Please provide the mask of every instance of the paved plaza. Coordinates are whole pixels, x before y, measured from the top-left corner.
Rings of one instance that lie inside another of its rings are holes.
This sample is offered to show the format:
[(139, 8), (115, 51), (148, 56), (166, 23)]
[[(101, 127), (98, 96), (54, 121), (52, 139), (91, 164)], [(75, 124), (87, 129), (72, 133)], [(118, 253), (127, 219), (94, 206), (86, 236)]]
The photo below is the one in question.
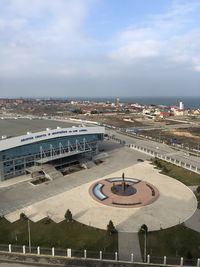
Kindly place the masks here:
[[(90, 187), (94, 182), (93, 180), (72, 188), (66, 191), (34, 204), (11, 213), (5, 217), (12, 222), (19, 219), (20, 212), (24, 212), (28, 217), (35, 222), (47, 216), (56, 222), (64, 221), (64, 215), (67, 209), (70, 209), (73, 215), (75, 220), (88, 225), (103, 229), (106, 229), (109, 220), (112, 219), (119, 232), (138, 232), (141, 225), (145, 223), (148, 227), (150, 231), (167, 228), (183, 222), (193, 215), (197, 206), (196, 198), (191, 190), (183, 184), (176, 180), (159, 173), (159, 171), (147, 161), (142, 163), (138, 163), (105, 175), (100, 179), (106, 179), (110, 177), (119, 177), (123, 171), (127, 176), (139, 179), (144, 180), (156, 186), (160, 194), (159, 198), (153, 204), (138, 208), (117, 208), (103, 205), (92, 198), (88, 191)], [(104, 168), (102, 163), (100, 168)], [(99, 177), (95, 180), (98, 181)]]
[[(124, 191), (122, 188), (122, 184), (121, 177), (114, 177), (116, 178), (104, 179), (96, 182), (90, 187), (89, 192), (92, 198), (102, 204), (115, 207), (126, 208), (136, 208), (151, 204), (159, 198), (159, 192), (155, 186), (144, 181), (136, 180), (138, 179), (125, 178)], [(119, 188), (119, 192), (115, 189), (113, 188)], [(98, 191), (97, 188), (101, 188)]]
[(46, 183), (41, 184), (38, 186), (34, 186), (28, 181), (31, 177), (22, 177), (22, 183), (19, 177), (1, 182), (0, 193), (1, 204), (0, 207), (0, 215), (5, 215), (18, 210), (26, 207), (43, 200), (47, 199), (51, 197), (70, 190), (84, 184), (102, 177), (110, 173), (127, 167), (137, 163), (137, 159), (140, 158), (145, 160), (150, 157), (140, 152), (134, 151), (115, 143), (105, 141), (100, 148), (107, 156), (102, 164), (95, 166), (90, 169), (84, 170), (67, 175)]
[[(92, 168), (79, 171), (42, 184), (34, 187), (30, 182), (30, 177), (24, 176), (5, 181), (1, 183), (0, 192), (1, 203), (0, 210), (1, 215), (3, 215), (11, 222), (18, 220), (22, 211), (33, 221), (36, 222), (48, 216), (54, 221), (57, 222), (64, 220), (64, 215), (67, 209), (70, 209), (75, 220), (85, 224), (103, 229), (105, 229), (111, 218), (119, 232), (119, 238), (118, 242), (119, 248), (119, 258), (122, 259), (130, 260), (130, 255), (133, 251), (135, 260), (141, 260), (141, 255), (137, 232), (142, 224), (146, 224), (150, 231), (170, 227), (185, 221), (189, 222), (189, 227), (195, 224), (192, 218), (187, 221), (195, 212), (197, 204), (195, 196), (190, 189), (178, 181), (159, 173), (149, 161), (149, 156), (138, 151), (136, 151), (110, 141), (104, 141), (100, 149), (107, 157), (103, 158), (103, 163)], [(155, 186), (159, 192), (159, 196), (157, 200), (149, 205), (137, 208), (123, 208), (106, 206), (99, 202), (93, 199), (89, 193), (89, 188), (95, 183), (103, 179), (117, 177), (121, 177), (124, 171), (126, 177), (143, 180)], [(138, 158), (144, 160), (144, 162), (138, 162)]]

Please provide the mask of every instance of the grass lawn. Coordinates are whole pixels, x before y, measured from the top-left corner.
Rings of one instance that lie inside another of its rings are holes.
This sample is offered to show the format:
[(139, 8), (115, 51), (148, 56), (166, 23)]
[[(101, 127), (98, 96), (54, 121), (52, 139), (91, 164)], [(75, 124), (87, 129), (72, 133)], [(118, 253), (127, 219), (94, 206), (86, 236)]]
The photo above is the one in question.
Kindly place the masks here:
[[(192, 230), (182, 225), (178, 225), (164, 230), (159, 231), (149, 232), (147, 236), (147, 249), (148, 253), (152, 256), (161, 257), (166, 256), (171, 257), (175, 257), (194, 258), (198, 258), (200, 254), (200, 233)], [(143, 242), (144, 238), (142, 233), (139, 234), (140, 244), (143, 252)]]
[(176, 179), (188, 186), (199, 185), (200, 185), (200, 175), (185, 169), (172, 164), (159, 159), (152, 159), (152, 163), (157, 166), (157, 168), (161, 169), (161, 173)]
[[(200, 254), (200, 233), (199, 233), (188, 228), (183, 225), (178, 225), (164, 230), (162, 230), (148, 233), (148, 237), (147, 248), (149, 254), (153, 257), (161, 257), (165, 256), (172, 257), (183, 257), (186, 259), (194, 258), (198, 258)], [(159, 169), (161, 170), (161, 173), (176, 179), (188, 186), (200, 185), (200, 175), (172, 164), (159, 159), (152, 159), (152, 163)], [(139, 236), (141, 248), (143, 250), (143, 237), (142, 233), (139, 233)]]
[[(63, 248), (70, 248), (78, 250), (86, 249), (94, 251), (99, 251), (112, 252), (117, 251), (118, 243), (118, 239), (117, 234), (109, 235), (106, 231), (87, 226), (77, 222), (76, 221), (72, 222), (63, 221), (57, 224), (46, 218), (36, 223), (30, 222), (31, 234), (32, 246), (50, 247)], [(13, 223), (8, 222), (5, 218), (0, 220), (0, 244), (10, 244), (8, 243), (19, 245), (28, 245), (28, 236), (27, 221), (19, 220)]]

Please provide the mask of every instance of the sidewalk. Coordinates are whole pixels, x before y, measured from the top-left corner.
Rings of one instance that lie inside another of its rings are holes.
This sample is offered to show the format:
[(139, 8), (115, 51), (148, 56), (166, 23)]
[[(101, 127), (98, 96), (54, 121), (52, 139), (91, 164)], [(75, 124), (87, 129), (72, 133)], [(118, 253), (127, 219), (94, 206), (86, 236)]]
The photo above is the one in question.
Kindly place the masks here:
[(188, 219), (188, 220), (184, 222), (184, 225), (189, 228), (200, 233), (200, 209), (197, 209), (193, 215), (193, 216)]
[(141, 253), (140, 246), (139, 242), (138, 233), (120, 232), (118, 232), (118, 242), (119, 260), (131, 261), (131, 256), (132, 252), (134, 256), (134, 262), (142, 262), (142, 258)]
[(6, 180), (0, 182), (0, 189), (3, 188), (9, 187), (10, 186), (15, 185), (22, 182), (28, 181), (32, 179), (30, 175), (22, 175), (20, 176), (19, 176), (15, 178), (13, 178)]

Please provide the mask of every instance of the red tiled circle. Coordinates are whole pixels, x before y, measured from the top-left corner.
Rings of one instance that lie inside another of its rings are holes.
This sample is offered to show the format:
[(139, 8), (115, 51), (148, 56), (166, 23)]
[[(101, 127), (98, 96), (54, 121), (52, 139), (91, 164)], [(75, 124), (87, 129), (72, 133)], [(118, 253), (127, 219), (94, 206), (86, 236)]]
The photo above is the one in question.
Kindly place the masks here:
[[(139, 179), (137, 183), (127, 182), (125, 183), (132, 187), (136, 190), (133, 190), (133, 194), (125, 195), (116, 194), (116, 192), (112, 192), (113, 183), (108, 180), (110, 179), (103, 179), (91, 185), (90, 189), (89, 187), (89, 192), (93, 199), (97, 201), (102, 204), (109, 206), (123, 208), (136, 208), (145, 206), (151, 204), (158, 199), (159, 195), (159, 192), (157, 188), (153, 185), (145, 181), (140, 181)], [(94, 190), (96, 186), (101, 188), (98, 191), (102, 197), (106, 198), (101, 200), (97, 195), (96, 196)], [(121, 181), (117, 181), (116, 183), (115, 181), (115, 186), (119, 187), (122, 183)], [(128, 178), (129, 181), (132, 178)]]

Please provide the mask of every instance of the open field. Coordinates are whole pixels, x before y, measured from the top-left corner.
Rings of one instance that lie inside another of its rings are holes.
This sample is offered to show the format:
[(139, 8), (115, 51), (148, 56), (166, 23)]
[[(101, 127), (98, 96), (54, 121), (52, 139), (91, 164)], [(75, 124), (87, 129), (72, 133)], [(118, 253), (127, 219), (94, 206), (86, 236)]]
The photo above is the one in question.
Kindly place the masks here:
[(172, 143), (171, 142), (171, 138), (176, 138), (177, 140), (177, 144), (183, 144), (188, 147), (191, 147), (195, 149), (199, 149), (200, 137), (200, 127), (191, 127), (189, 128), (182, 128), (163, 130), (164, 129), (152, 130), (142, 130), (141, 129), (140, 134), (147, 136), (153, 137), (157, 136), (157, 138), (163, 141), (168, 144)]
[(141, 122), (137, 120), (137, 117), (131, 117), (131, 121), (125, 119), (129, 118), (129, 116), (124, 114), (112, 113), (114, 114), (102, 114), (86, 116), (80, 115), (78, 116), (79, 118), (89, 120), (98, 122), (104, 124), (106, 124), (121, 128), (137, 127), (141, 126), (145, 126), (146, 124), (145, 122)]
[(43, 131), (47, 129), (45, 128), (50, 128), (55, 129), (57, 126), (62, 127), (70, 127), (75, 124), (74, 123), (55, 121), (51, 120), (37, 119), (29, 120), (31, 119), (25, 119), (20, 118), (16, 119), (3, 119), (5, 120), (0, 119), (0, 136), (6, 135), (7, 136), (16, 136), (25, 134), (28, 132), (32, 132)]
[[(53, 223), (50, 219), (46, 218), (36, 223), (30, 222), (32, 246), (50, 247), (63, 248), (70, 248), (78, 250), (86, 249), (94, 251), (98, 251), (102, 250), (106, 252), (112, 252), (117, 251), (117, 234), (113, 235), (110, 235), (105, 231), (81, 224), (75, 221), (73, 222), (67, 222), (66, 220), (60, 223)], [(28, 245), (28, 238), (27, 221), (23, 221), (19, 220), (13, 223), (8, 222), (5, 218), (0, 220), (0, 244), (5, 244)]]
[(160, 170), (161, 168), (161, 173), (162, 173), (178, 180), (188, 186), (199, 185), (200, 185), (200, 175), (190, 171), (174, 165), (172, 164), (159, 159), (153, 159), (152, 161)]

